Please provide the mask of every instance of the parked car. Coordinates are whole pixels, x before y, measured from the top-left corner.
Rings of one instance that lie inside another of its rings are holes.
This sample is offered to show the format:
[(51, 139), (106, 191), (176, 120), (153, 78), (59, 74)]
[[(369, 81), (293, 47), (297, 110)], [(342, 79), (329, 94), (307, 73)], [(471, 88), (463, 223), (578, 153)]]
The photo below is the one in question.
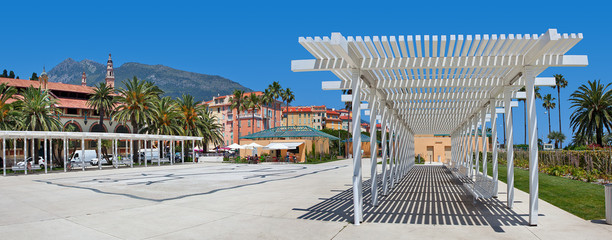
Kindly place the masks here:
[[(91, 163), (92, 159), (96, 159), (97, 157), (97, 152), (94, 150), (83, 150), (85, 151), (80, 150), (76, 150), (70, 160), (71, 162), (79, 164), (82, 162), (88, 164), (86, 163)], [(84, 155), (83, 153), (84, 151)]]
[[(35, 168), (34, 166), (38, 166), (41, 169), (45, 168), (46, 162), (42, 156), (39, 156), (38, 161), (38, 163), (36, 163), (32, 162), (32, 157), (28, 157), (26, 160), (26, 162), (30, 162), (32, 167)], [(16, 166), (19, 168), (24, 168), (26, 167), (26, 163), (23, 161), (19, 161)]]

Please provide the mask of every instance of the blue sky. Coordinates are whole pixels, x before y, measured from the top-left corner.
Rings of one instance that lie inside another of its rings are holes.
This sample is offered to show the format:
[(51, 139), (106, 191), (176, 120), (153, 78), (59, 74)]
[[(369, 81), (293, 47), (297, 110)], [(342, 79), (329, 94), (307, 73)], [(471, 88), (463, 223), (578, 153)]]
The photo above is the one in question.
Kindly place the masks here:
[[(104, 63), (108, 53), (112, 53), (116, 66), (129, 62), (166, 65), (177, 69), (224, 76), (259, 91), (273, 81), (279, 81), (283, 87), (291, 87), (297, 96), (294, 105), (326, 105), (337, 108), (342, 106), (339, 92), (322, 92), (320, 81), (337, 79), (332, 73), (294, 73), (290, 71), (290, 60), (312, 58), (297, 42), (299, 36), (328, 36), (333, 32), (340, 32), (344, 35), (417, 35), (543, 33), (549, 28), (557, 28), (560, 33), (584, 33), (584, 39), (567, 54), (588, 54), (590, 66), (582, 68), (552, 68), (539, 75), (545, 77), (558, 73), (565, 75), (570, 84), (561, 94), (563, 133), (569, 133), (569, 95), (581, 84), (597, 78), (607, 83), (612, 81), (608, 75), (612, 52), (609, 42), (612, 38), (610, 4), (600, 1), (447, 1), (400, 1), (396, 2), (374, 1), (281, 1), (275, 2), (253, 1), (204, 1), (200, 2), (178, 1), (43, 1), (9, 1), (2, 4), (1, 29), (3, 33), (0, 43), (1, 48), (0, 69), (10, 69), (23, 78), (29, 77), (33, 71), (40, 73), (43, 64), (49, 69), (68, 57), (78, 60), (86, 58)], [(519, 108), (515, 110), (516, 143), (523, 143), (523, 110)], [(546, 136), (548, 131), (547, 119), (539, 100), (538, 111), (540, 136)], [(551, 115), (552, 129), (558, 129), (557, 109)], [(543, 94), (552, 93), (557, 98), (555, 89), (544, 87)]]

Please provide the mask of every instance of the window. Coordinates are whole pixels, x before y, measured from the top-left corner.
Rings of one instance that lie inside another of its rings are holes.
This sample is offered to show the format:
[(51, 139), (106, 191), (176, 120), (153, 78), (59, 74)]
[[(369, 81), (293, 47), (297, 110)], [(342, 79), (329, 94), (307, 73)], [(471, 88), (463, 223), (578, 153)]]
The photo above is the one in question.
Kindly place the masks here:
[(220, 110), (222, 109), (218, 108), (217, 109), (217, 113), (220, 113)]
[(248, 121), (248, 127), (251, 127), (251, 121)]
[(78, 109), (73, 108), (69, 108), (66, 110), (66, 114), (77, 115), (78, 115)]

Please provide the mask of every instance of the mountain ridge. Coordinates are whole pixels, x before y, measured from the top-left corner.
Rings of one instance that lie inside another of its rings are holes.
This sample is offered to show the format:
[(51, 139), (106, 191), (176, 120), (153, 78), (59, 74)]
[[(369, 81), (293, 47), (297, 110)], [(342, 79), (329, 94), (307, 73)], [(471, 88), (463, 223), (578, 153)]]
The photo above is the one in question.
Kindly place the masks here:
[[(118, 88), (124, 87), (123, 81), (130, 79), (134, 76), (153, 82), (165, 91), (164, 96), (179, 97), (183, 94), (191, 94), (197, 100), (207, 101), (218, 95), (229, 95), (236, 89), (247, 91), (253, 91), (236, 82), (219, 75), (213, 75), (191, 72), (177, 69), (160, 64), (152, 65), (135, 62), (127, 62), (119, 66), (114, 66), (115, 82), (115, 87)], [(81, 84), (82, 71), (87, 73), (87, 86), (93, 86), (105, 80), (106, 72), (106, 64), (99, 63), (88, 59), (77, 61), (71, 58), (68, 58), (63, 61), (51, 69), (48, 73), (50, 82), (59, 82), (71, 84)]]

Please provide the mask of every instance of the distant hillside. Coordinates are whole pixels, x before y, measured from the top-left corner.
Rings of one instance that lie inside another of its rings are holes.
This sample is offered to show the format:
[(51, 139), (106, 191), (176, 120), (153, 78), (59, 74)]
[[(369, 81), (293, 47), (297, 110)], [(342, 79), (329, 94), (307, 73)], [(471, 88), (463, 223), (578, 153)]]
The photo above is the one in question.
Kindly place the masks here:
[[(252, 90), (221, 76), (196, 73), (179, 70), (162, 65), (152, 65), (130, 62), (117, 67), (115, 64), (115, 80), (116, 88), (123, 87), (122, 81), (136, 76), (140, 79), (145, 79), (156, 83), (160, 88), (164, 90), (166, 96), (179, 97), (183, 94), (191, 94), (198, 100), (211, 100), (213, 96), (231, 94), (234, 89), (238, 89), (248, 91)], [(82, 71), (85, 71), (87, 75), (87, 85), (92, 86), (104, 80), (106, 72), (106, 63), (102, 64), (91, 60), (86, 59), (79, 62), (69, 58), (54, 67), (48, 73), (50, 81), (74, 84), (80, 84)]]

